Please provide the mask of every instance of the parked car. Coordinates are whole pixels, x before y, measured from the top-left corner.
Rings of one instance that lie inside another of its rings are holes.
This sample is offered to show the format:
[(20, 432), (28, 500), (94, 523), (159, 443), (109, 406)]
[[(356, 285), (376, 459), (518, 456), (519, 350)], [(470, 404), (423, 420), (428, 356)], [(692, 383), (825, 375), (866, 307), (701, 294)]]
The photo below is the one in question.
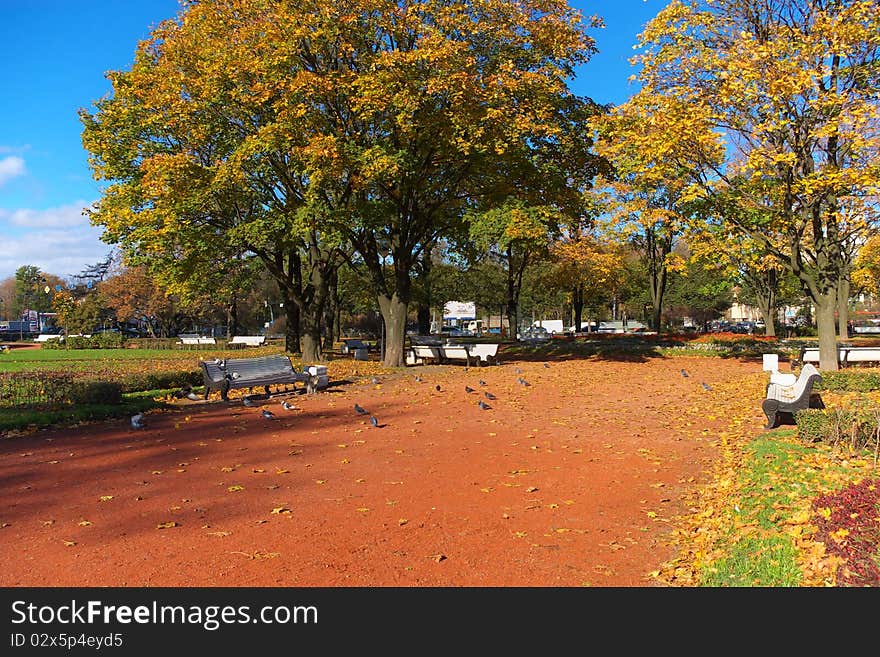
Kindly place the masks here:
[(531, 326), (524, 329), (518, 336), (519, 341), (536, 342), (550, 341), (551, 335), (546, 328), (539, 326)]

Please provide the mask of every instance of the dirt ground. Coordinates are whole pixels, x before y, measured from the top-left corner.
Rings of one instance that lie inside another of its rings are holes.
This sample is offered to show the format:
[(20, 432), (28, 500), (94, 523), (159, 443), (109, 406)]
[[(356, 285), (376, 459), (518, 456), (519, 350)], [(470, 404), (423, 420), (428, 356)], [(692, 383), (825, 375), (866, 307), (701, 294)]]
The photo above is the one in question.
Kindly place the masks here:
[[(421, 366), (371, 380), (337, 382), (321, 394), (275, 395), (253, 407), (218, 401), (183, 401), (174, 410), (147, 414), (145, 429), (135, 430), (124, 420), (0, 439), (0, 586), (326, 586), (331, 587), (654, 586), (650, 573), (675, 555), (668, 538), (676, 516), (686, 512), (684, 498), (706, 481), (716, 450), (716, 436), (730, 418), (706, 413), (717, 387), (735, 388), (740, 378), (761, 374), (761, 363), (698, 357), (637, 360), (568, 360), (550, 363), (517, 361), (489, 367)], [(754, 429), (761, 430), (760, 400), (754, 402)], [(295, 410), (281, 408), (282, 398), (294, 404)], [(263, 418), (262, 409), (271, 409), (276, 419)], [(358, 416), (355, 403), (369, 412)]]

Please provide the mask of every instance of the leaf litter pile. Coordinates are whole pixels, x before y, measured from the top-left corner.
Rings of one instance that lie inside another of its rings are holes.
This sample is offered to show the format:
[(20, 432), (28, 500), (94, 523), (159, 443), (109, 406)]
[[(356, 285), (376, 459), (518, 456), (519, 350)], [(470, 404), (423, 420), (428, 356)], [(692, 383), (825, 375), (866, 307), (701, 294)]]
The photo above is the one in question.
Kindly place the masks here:
[[(344, 381), (319, 394), (272, 395), (255, 403), (180, 400), (174, 410), (147, 414), (147, 428), (136, 431), (124, 420), (24, 435), (0, 441), (0, 493), (7, 502), (0, 518), (1, 586), (622, 586), (689, 585), (680, 538), (694, 524), (707, 539), (695, 549), (705, 554), (727, 490), (722, 471), (732, 464), (726, 447), (734, 435), (761, 432), (761, 363), (685, 357), (637, 362), (591, 359), (542, 362), (516, 361), (490, 367), (432, 366), (331, 376)], [(261, 411), (271, 410), (276, 419), (267, 422)], [(699, 494), (708, 502), (694, 508)]]

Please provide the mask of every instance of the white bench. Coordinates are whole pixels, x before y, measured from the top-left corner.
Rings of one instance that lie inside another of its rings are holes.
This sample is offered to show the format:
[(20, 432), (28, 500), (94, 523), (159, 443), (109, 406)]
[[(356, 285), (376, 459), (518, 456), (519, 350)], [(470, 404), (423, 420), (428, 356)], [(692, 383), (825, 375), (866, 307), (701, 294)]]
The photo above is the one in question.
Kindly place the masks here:
[(46, 342), (53, 339), (57, 339), (62, 340), (64, 336), (56, 334), (39, 334), (35, 339), (34, 337), (34, 342), (41, 343)]
[(435, 362), (447, 362), (453, 360), (463, 360), (469, 365), (474, 360), (478, 366), (484, 364), (493, 364), (496, 360), (499, 343), (462, 343), (460, 344), (412, 344), (411, 348), (412, 360), (417, 363), (420, 359)]
[(212, 337), (182, 337), (180, 341), (176, 344), (185, 346), (200, 345), (216, 345), (216, 339)]
[(265, 344), (266, 337), (265, 335), (251, 336), (241, 336), (235, 335), (229, 342), (227, 346), (234, 347), (247, 347), (245, 346), (254, 347), (258, 347)]
[(814, 365), (808, 363), (803, 366), (800, 373), (793, 383), (775, 383), (771, 376), (771, 382), (767, 386), (765, 399), (762, 403), (762, 409), (767, 418), (766, 429), (772, 429), (779, 425), (781, 414), (792, 414), (799, 410), (811, 407), (811, 398), (813, 385), (822, 380), (821, 375)]
[[(838, 361), (843, 368), (852, 363), (876, 363), (880, 364), (880, 347), (847, 347), (843, 346), (838, 348)], [(819, 347), (802, 347), (799, 357), (800, 363), (819, 363)]]

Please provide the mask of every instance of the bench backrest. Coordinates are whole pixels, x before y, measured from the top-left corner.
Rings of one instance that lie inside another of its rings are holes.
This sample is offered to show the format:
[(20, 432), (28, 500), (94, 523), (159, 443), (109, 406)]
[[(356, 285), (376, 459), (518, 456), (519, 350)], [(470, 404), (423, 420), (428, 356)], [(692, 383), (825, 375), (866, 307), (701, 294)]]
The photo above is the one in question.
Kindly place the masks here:
[(819, 372), (816, 367), (809, 363), (806, 363), (803, 367), (794, 386), (793, 393), (795, 398), (800, 398), (804, 393), (808, 385), (812, 387), (813, 377), (821, 378)]
[(252, 346), (260, 346), (264, 344), (266, 336), (262, 335), (263, 336), (235, 336), (231, 339), (230, 344), (244, 344)]
[[(202, 368), (211, 381), (222, 381), (227, 375), (236, 378), (249, 379), (276, 374), (288, 374), (294, 371), (289, 357), (281, 354), (251, 358), (201, 361)], [(234, 377), (237, 373), (238, 377)]]

